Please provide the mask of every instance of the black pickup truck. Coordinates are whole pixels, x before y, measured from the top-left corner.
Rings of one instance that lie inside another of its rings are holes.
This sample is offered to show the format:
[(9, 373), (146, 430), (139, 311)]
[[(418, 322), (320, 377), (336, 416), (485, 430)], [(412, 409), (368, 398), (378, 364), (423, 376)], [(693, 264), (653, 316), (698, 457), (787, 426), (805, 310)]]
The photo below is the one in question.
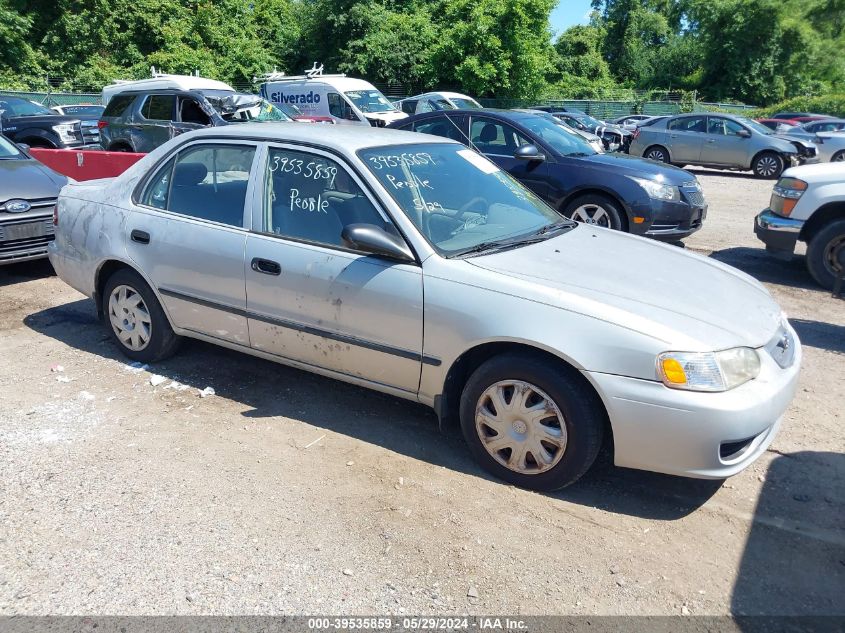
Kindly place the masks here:
[(12, 141), (33, 147), (54, 149), (87, 147), (83, 135), (80, 118), (59, 115), (45, 107), (19, 97), (0, 95), (0, 132)]

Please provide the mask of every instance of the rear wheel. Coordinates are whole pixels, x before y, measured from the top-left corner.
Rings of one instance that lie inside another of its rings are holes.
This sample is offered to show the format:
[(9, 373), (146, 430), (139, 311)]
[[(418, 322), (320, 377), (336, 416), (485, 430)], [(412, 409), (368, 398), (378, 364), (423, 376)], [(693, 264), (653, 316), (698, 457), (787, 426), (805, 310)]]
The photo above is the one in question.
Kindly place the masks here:
[(757, 178), (772, 179), (778, 178), (784, 169), (784, 161), (781, 155), (774, 152), (764, 152), (756, 157), (752, 165), (752, 169)]
[(647, 149), (643, 156), (644, 158), (664, 163), (670, 163), (670, 158), (669, 153), (667, 149), (661, 146), (652, 146)]
[(623, 212), (614, 201), (604, 196), (596, 194), (590, 194), (575, 199), (564, 208), (563, 214), (573, 220), (586, 224), (600, 226), (616, 230), (622, 230), (624, 226), (623, 221)]
[(161, 306), (151, 289), (137, 272), (127, 269), (122, 269), (113, 274), (106, 283), (102, 297), (104, 314), (112, 337), (125, 355), (134, 360), (142, 362), (154, 362), (162, 360), (174, 353), (180, 340), (174, 333)]
[(829, 223), (813, 236), (808, 244), (806, 258), (808, 270), (817, 283), (828, 289), (832, 289), (836, 280), (842, 273), (845, 263), (845, 219), (841, 219)]
[(472, 453), (481, 466), (497, 477), (519, 486), (539, 490), (555, 490), (571, 484), (581, 477), (594, 462), (601, 446), (605, 417), (604, 410), (594, 393), (558, 363), (528, 354), (506, 354), (489, 359), (473, 373), (463, 391), (461, 399), (461, 424), (463, 433)]

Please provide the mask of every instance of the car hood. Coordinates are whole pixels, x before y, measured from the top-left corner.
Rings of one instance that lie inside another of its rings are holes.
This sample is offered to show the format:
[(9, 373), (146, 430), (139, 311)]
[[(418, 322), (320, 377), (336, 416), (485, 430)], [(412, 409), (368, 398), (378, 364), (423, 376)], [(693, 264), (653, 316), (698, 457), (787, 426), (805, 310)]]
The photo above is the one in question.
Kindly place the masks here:
[(43, 198), (57, 198), (60, 188), (67, 183), (67, 178), (55, 172), (36, 161), (31, 159), (2, 159), (0, 163), (0, 201), (19, 198), (29, 200)]
[(794, 146), (798, 146), (805, 149), (815, 147), (814, 143), (806, 138), (802, 138), (798, 136), (794, 136), (789, 134), (776, 134), (772, 135), (779, 139), (781, 139), (790, 143)]
[(46, 125), (51, 127), (56, 125), (65, 124), (75, 124), (80, 123), (80, 119), (76, 117), (61, 115), (54, 115), (21, 116), (9, 117), (6, 120), (20, 130), (25, 128), (34, 126), (38, 127)]
[(580, 225), (578, 227), (549, 240), (502, 252), (468, 258), (467, 263), (500, 276), (489, 288), (608, 321), (665, 342), (667, 348), (679, 351), (714, 351), (739, 346), (761, 347), (768, 342), (781, 324), (782, 311), (761, 284), (745, 273), (711, 259), (686, 252), (677, 247), (610, 230)]
[(597, 154), (581, 159), (596, 167), (603, 168), (616, 174), (620, 174), (662, 182), (679, 186), (695, 180), (695, 176), (680, 168), (654, 161), (619, 153), (611, 153), (607, 154)]

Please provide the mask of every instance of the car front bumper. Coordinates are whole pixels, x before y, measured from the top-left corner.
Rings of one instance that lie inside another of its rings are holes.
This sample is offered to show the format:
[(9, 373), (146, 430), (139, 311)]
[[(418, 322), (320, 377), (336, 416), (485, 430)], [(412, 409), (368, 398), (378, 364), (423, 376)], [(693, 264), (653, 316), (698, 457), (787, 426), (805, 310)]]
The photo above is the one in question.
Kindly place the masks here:
[(614, 460), (618, 466), (702, 479), (719, 479), (737, 474), (758, 458), (772, 442), (797, 388), (802, 353), (798, 338), (790, 327), (795, 347), (793, 364), (783, 370), (765, 350), (760, 350), (761, 372), (757, 378), (732, 390), (716, 393), (694, 392), (666, 388), (661, 382), (643, 380), (614, 375), (587, 372), (589, 378), (598, 389), (607, 408), (613, 432)]
[(767, 250), (780, 254), (789, 255), (793, 253), (805, 221), (781, 216), (767, 208), (755, 217), (754, 233), (766, 246)]
[(673, 241), (687, 237), (701, 228), (703, 221), (706, 217), (708, 208), (703, 200), (699, 203), (695, 204), (683, 200), (676, 202), (652, 200), (651, 204), (650, 217), (653, 219), (642, 234), (655, 239)]

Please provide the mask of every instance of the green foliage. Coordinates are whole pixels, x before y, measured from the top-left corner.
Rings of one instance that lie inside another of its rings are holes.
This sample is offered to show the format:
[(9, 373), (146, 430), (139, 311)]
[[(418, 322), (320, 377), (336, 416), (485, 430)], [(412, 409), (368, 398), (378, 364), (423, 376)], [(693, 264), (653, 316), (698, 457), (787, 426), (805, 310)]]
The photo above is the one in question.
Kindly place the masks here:
[(804, 112), (814, 112), (823, 113), (845, 118), (845, 94), (832, 94), (830, 95), (811, 97), (796, 97), (783, 101), (762, 109), (757, 110), (753, 113), (755, 117), (767, 117), (781, 111)]

